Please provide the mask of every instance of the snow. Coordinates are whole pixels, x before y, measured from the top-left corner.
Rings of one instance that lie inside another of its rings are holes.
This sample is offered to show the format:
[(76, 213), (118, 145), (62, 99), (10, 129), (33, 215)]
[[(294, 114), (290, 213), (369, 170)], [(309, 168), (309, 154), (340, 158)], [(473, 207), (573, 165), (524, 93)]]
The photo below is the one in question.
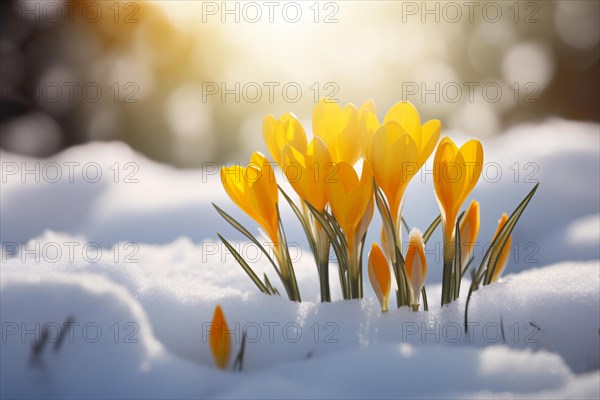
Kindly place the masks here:
[[(512, 210), (533, 184), (514, 180), (510, 166), (529, 162), (536, 162), (540, 188), (515, 231), (513, 241), (521, 244), (501, 280), (474, 293), (469, 308), (469, 332), (464, 331), (465, 295), (448, 307), (439, 308), (441, 266), (435, 260), (436, 235), (432, 237), (427, 288), (431, 311), (427, 313), (393, 308), (383, 315), (369, 287), (363, 300), (318, 304), (318, 282), (314, 263), (290, 210), (284, 209), (288, 235), (297, 245), (292, 255), (304, 303), (292, 303), (281, 297), (261, 295), (216, 238), (217, 231), (234, 240), (257, 271), (268, 273), (276, 284), (271, 265), (219, 218), (209, 202), (214, 202), (252, 227), (225, 196), (212, 164), (201, 171), (176, 170), (148, 160), (119, 143), (94, 143), (72, 148), (49, 160), (33, 160), (2, 152), (1, 220), (0, 317), (2, 324), (0, 391), (1, 398), (71, 397), (76, 398), (344, 398), (600, 398), (600, 213), (598, 125), (552, 120), (540, 125), (520, 127), (484, 144), (486, 160), (500, 163), (504, 177), (495, 183), (482, 181), (472, 196), (482, 203), (482, 238), (491, 237), (501, 212)], [(234, 356), (239, 349), (242, 329), (248, 334), (243, 373), (216, 370), (206, 339), (215, 304), (221, 304), (234, 338)], [(430, 178), (411, 182), (404, 214), (410, 223), (423, 229), (437, 214)], [(93, 162), (102, 167), (102, 178), (92, 184), (80, 173), (84, 165)], [(62, 179), (52, 184), (42, 172), (49, 161), (62, 165)], [(49, 339), (36, 358), (31, 349), (46, 325)], [(63, 162), (78, 163), (71, 183)], [(55, 352), (56, 336), (60, 328), (69, 333)], [(24, 166), (31, 170), (40, 165), (39, 184), (33, 174), (21, 175)], [(332, 279), (333, 299), (341, 298), (336, 279)], [(377, 237), (379, 220), (376, 216), (369, 235)], [(61, 325), (70, 317), (75, 319), (69, 331)], [(137, 182), (125, 182), (124, 176), (132, 171)], [(115, 169), (121, 171), (116, 184)]]

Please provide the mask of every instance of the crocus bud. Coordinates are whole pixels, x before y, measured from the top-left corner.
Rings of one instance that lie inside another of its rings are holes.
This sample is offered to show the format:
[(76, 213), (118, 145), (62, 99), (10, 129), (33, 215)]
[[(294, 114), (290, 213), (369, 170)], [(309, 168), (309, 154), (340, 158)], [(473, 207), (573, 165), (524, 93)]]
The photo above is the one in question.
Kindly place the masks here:
[(221, 307), (218, 304), (215, 309), (211, 326), (212, 330), (210, 334), (209, 343), (214, 360), (218, 368), (223, 369), (227, 368), (231, 351), (231, 339), (227, 324)]
[(471, 257), (472, 251), (478, 235), (480, 226), (480, 216), (479, 203), (473, 199), (470, 204), (461, 221), (459, 230), (460, 234), (461, 248), (461, 259), (462, 263), (461, 267), (461, 271), (464, 271)]
[(369, 280), (378, 299), (381, 307), (381, 311), (384, 312), (388, 311), (388, 304), (390, 292), (391, 278), (388, 262), (380, 247), (375, 243), (373, 243), (372, 248), (369, 254), (368, 269)]
[[(493, 273), (491, 280), (492, 283), (498, 280), (502, 274), (506, 266), (510, 253), (510, 249), (512, 241), (512, 237), (508, 237), (508, 238), (503, 248), (499, 245), (495, 245), (491, 252), (489, 265), (492, 266), (496, 262), (496, 266), (493, 272), (490, 268), (486, 273), (488, 276)], [(498, 226), (493, 238), (492, 243), (495, 241), (499, 233), (508, 220), (508, 217), (506, 213), (503, 213), (502, 217), (498, 222)]]
[(418, 310), (421, 292), (425, 282), (427, 274), (427, 267), (424, 249), (424, 243), (422, 233), (414, 227), (409, 234), (409, 242), (405, 262), (405, 266), (409, 284), (412, 290), (412, 304), (414, 310)]

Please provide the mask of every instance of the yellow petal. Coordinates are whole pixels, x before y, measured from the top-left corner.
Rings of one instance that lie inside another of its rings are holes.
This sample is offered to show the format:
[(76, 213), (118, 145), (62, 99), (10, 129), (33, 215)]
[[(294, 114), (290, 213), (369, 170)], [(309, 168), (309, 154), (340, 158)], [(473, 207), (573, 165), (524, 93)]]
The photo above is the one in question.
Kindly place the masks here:
[(307, 147), (307, 141), (304, 129), (298, 119), (292, 113), (288, 113), (283, 115), (278, 119), (271, 115), (267, 115), (263, 121), (263, 137), (269, 151), (275, 162), (281, 165), (281, 156), (283, 148), (288, 144), (296, 148), (301, 152), (305, 152)]
[(478, 141), (473, 139), (464, 144), (460, 149), (459, 153), (462, 157), (465, 163), (465, 186), (461, 194), (460, 201), (461, 205), (468, 196), (475, 186), (479, 178), (480, 178), (483, 166), (483, 149), (481, 143)]
[(214, 312), (209, 340), (210, 347), (215, 363), (219, 369), (223, 369), (227, 368), (229, 361), (231, 350), (231, 339), (228, 327), (223, 313), (221, 307), (217, 305)]
[(318, 137), (314, 137), (309, 146), (306, 154), (302, 154), (297, 150), (289, 145), (284, 148), (283, 155), (283, 170), (290, 184), (301, 198), (306, 201), (319, 210), (323, 210), (327, 203), (327, 191), (326, 189), (327, 181), (331, 176), (334, 167), (327, 148), (322, 140)]
[(386, 258), (379, 246), (375, 243), (373, 243), (372, 248), (369, 254), (368, 263), (368, 273), (370, 282), (379, 301), (382, 311), (387, 311), (391, 284), (391, 276), (389, 266)]
[(383, 123), (394, 121), (400, 124), (406, 131), (410, 133), (417, 142), (417, 146), (421, 148), (421, 124), (419, 114), (417, 110), (413, 104), (409, 102), (398, 102), (390, 108), (384, 119)]
[(422, 133), (421, 140), (421, 144), (419, 150), (419, 164), (424, 164), (430, 156), (435, 148), (440, 136), (441, 132), (441, 122), (438, 120), (431, 120), (424, 123), (421, 129)]
[(359, 159), (362, 152), (360, 140), (359, 117), (358, 111), (353, 104), (348, 104), (341, 108), (338, 103), (325, 99), (321, 99), (315, 106), (313, 113), (313, 134), (320, 137), (325, 143), (330, 152), (333, 161), (337, 163), (342, 161), (350, 163), (352, 165)]
[(360, 107), (358, 111), (360, 116), (365, 112), (369, 112), (373, 114), (376, 114), (376, 108), (374, 100), (370, 98)]
[(364, 157), (370, 161), (371, 144), (373, 139), (374, 134), (381, 125), (376, 115), (370, 111), (366, 111), (361, 114), (359, 125), (360, 132), (359, 133), (360, 141)]
[(464, 174), (460, 173), (461, 164), (457, 161), (458, 149), (452, 140), (446, 137), (439, 143), (434, 159), (434, 186), (437, 199), (440, 207), (445, 229), (444, 236), (449, 241), (453, 236), (457, 214), (460, 206), (459, 199), (463, 191)]
[(233, 201), (256, 222), (263, 227), (275, 245), (279, 244), (278, 214), (277, 210), (278, 198), (278, 189), (273, 170), (268, 160), (260, 152), (254, 152), (251, 157), (249, 167), (234, 166), (221, 168), (221, 180), (226, 191)]
[(397, 122), (390, 122), (381, 126), (374, 135), (371, 147), (371, 156), (370, 158), (374, 176), (378, 185), (385, 194), (390, 206), (390, 210), (394, 219), (397, 217), (404, 192), (409, 182), (419, 169), (418, 160), (418, 150), (414, 141)]
[(261, 220), (255, 211), (254, 211), (245, 197), (245, 184), (248, 177), (245, 177), (246, 169), (240, 166), (233, 166), (231, 167), (225, 167), (221, 168), (221, 178), (223, 186), (229, 196), (234, 202), (240, 208), (253, 219), (257, 222)]
[(372, 174), (368, 163), (364, 163), (360, 181), (353, 167), (349, 163), (341, 162), (336, 165), (336, 172), (334, 177), (327, 187), (329, 203), (335, 217), (345, 234), (348, 242), (348, 247), (353, 247), (355, 240), (355, 235), (368, 208), (373, 195), (372, 178)]

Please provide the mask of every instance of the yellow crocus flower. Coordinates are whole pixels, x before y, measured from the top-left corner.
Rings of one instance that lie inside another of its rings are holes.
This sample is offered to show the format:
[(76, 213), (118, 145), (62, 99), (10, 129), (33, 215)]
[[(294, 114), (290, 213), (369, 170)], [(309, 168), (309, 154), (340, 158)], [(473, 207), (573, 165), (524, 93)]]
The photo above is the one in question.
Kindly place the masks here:
[(409, 242), (406, 255), (405, 265), (407, 277), (412, 291), (412, 304), (413, 310), (417, 311), (419, 307), (421, 292), (427, 276), (427, 265), (424, 248), (424, 243), (422, 233), (417, 229), (413, 228), (409, 235)]
[(372, 243), (372, 248), (369, 254), (368, 263), (368, 275), (371, 284), (380, 304), (382, 312), (387, 312), (389, 300), (391, 283), (391, 276), (388, 261), (380, 248), (376, 243)]
[(360, 180), (353, 167), (349, 163), (343, 162), (336, 164), (336, 173), (332, 181), (327, 186), (327, 190), (330, 207), (345, 236), (347, 246), (348, 272), (348, 281), (350, 285), (350, 298), (360, 298), (362, 291), (362, 287), (360, 283), (360, 258), (362, 241), (372, 218), (374, 209), (373, 192), (373, 176), (369, 165), (366, 160), (363, 164)]
[(231, 351), (231, 339), (228, 327), (222, 310), (218, 304), (215, 309), (212, 321), (209, 342), (210, 347), (215, 363), (219, 369), (223, 369), (227, 368), (229, 362)]
[(325, 143), (330, 152), (332, 159), (335, 163), (344, 162), (354, 165), (358, 160), (362, 153), (359, 123), (360, 115), (365, 112), (375, 112), (373, 100), (369, 100), (359, 109), (353, 104), (349, 103), (342, 107), (335, 101), (328, 99), (322, 99), (314, 106), (312, 117), (313, 134), (321, 138)]
[(324, 142), (318, 137), (314, 137), (305, 152), (290, 145), (285, 146), (282, 153), (282, 168), (289, 182), (300, 198), (309, 203), (318, 210), (321, 211), (326, 207), (328, 201), (327, 196), (327, 183), (333, 173), (335, 168), (328, 150)]
[(363, 158), (370, 160), (370, 155), (371, 143), (374, 135), (377, 130), (381, 125), (375, 113), (369, 110), (365, 110), (365, 111), (361, 113), (359, 121), (359, 135), (361, 147), (363, 151)]
[(413, 139), (398, 122), (390, 122), (380, 126), (374, 136), (371, 145), (371, 154), (369, 158), (377, 184), (382, 190), (387, 198), (394, 224), (399, 216), (400, 207), (405, 190), (409, 182), (419, 169), (418, 163), (419, 157), (418, 149)]
[(440, 143), (435, 154), (433, 175), (435, 191), (441, 212), (445, 249), (445, 260), (450, 261), (454, 256), (454, 248), (451, 244), (454, 240), (454, 233), (457, 216), (462, 205), (476, 184), (481, 174), (483, 163), (483, 149), (480, 142), (476, 140), (470, 140), (459, 149), (451, 139), (445, 137)]
[[(441, 131), (441, 122), (436, 119), (430, 120), (422, 125), (418, 111), (412, 103), (408, 102), (398, 102), (391, 107), (384, 118), (383, 125), (391, 122), (395, 122), (401, 126), (405, 132), (411, 136), (417, 148), (418, 155), (417, 160), (418, 169), (422, 166), (432, 153), (439, 139)], [(361, 131), (364, 155), (372, 164), (371, 153), (372, 140), (375, 134), (381, 125), (378, 120), (374, 112), (365, 111), (361, 116), (359, 124)]]
[(412, 103), (408, 102), (398, 102), (389, 109), (384, 119), (383, 124), (393, 121), (401, 125), (407, 133), (411, 135), (417, 147), (419, 156), (418, 163), (420, 166), (424, 164), (433, 151), (439, 139), (441, 131), (441, 122), (436, 119), (430, 120), (422, 125), (418, 111)]
[(259, 152), (255, 152), (251, 155), (249, 166), (243, 167), (238, 165), (221, 168), (221, 178), (223, 186), (232, 200), (264, 229), (276, 248), (279, 244), (279, 218), (277, 209), (278, 199), (278, 187), (272, 167), (267, 158)]
[[(491, 278), (491, 282), (495, 282), (499, 279), (503, 272), (507, 264), (511, 246), (512, 242), (512, 237), (509, 236), (502, 250), (499, 246), (494, 247), (491, 251), (490, 260), (489, 262), (491, 266), (496, 262), (496, 267)], [(492, 242), (495, 241), (500, 231), (504, 226), (508, 219), (508, 215), (504, 212), (502, 216), (498, 222), (498, 226), (493, 238)], [(488, 278), (492, 271), (488, 270), (486, 274)]]
[(293, 113), (286, 113), (278, 119), (271, 115), (265, 116), (262, 128), (264, 141), (274, 161), (281, 166), (282, 158), (282, 152), (286, 145), (290, 145), (296, 149), (301, 153), (307, 152), (307, 140), (305, 132), (300, 122)]
[(480, 229), (480, 213), (479, 202), (472, 200), (461, 221), (459, 229), (461, 245), (461, 257), (462, 261), (461, 270), (463, 272), (469, 260)]
[(364, 228), (365, 222), (363, 217), (371, 212), (373, 207), (373, 186), (372, 182), (373, 176), (368, 162), (364, 162), (360, 179), (352, 166), (346, 162), (342, 162), (335, 164), (336, 172), (331, 182), (328, 183), (327, 190), (330, 206), (335, 217), (345, 235), (348, 242), (348, 247), (353, 248), (357, 241), (361, 239), (356, 237)]

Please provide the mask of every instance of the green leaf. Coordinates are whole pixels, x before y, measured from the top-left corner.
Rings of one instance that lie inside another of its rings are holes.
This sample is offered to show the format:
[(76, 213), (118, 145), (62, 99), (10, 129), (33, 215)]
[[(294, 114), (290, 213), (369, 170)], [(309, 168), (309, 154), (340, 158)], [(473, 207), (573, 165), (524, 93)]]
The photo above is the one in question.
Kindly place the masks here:
[(303, 214), (293, 201), (287, 194), (282, 187), (278, 185), (280, 191), (294, 212), (301, 224), (303, 228), (308, 241), (312, 252), (315, 257), (317, 256), (317, 248), (315, 240), (311, 228), (305, 218)]
[(525, 209), (539, 186), (539, 181), (512, 213), (492, 244), (487, 251), (482, 262), (488, 262), (485, 275), (484, 286), (490, 283), (497, 266), (498, 258), (495, 259), (490, 267), (489, 263), (491, 255), (491, 250), (498, 246), (500, 254), (504, 248), (513, 230)]
[(441, 221), (441, 214), (439, 214), (430, 225), (427, 229), (423, 235), (424, 244), (425, 242), (426, 244), (428, 240), (431, 236)]
[(408, 224), (404, 218), (405, 217), (401, 217), (401, 221), (405, 229), (407, 234), (410, 234), (410, 229)]
[(392, 233), (396, 257), (393, 268), (398, 288), (397, 293), (397, 303), (398, 307), (410, 305), (411, 301), (409, 293), (410, 293), (410, 289), (405, 269), (405, 261), (400, 249), (398, 239), (394, 227), (393, 220), (391, 213), (381, 189), (377, 186), (375, 180), (373, 183), (375, 190), (376, 203), (384, 224), (387, 222), (389, 228)]
[[(294, 301), (301, 302), (301, 298), (295, 275), (294, 269), (292, 264), (286, 237), (282, 222), (280, 216), (279, 210), (277, 205), (278, 224), (279, 226), (280, 245), (285, 251), (285, 257), (290, 277), (290, 283), (285, 287), (290, 286), (290, 290), (288, 293), (290, 300)], [(287, 283), (282, 280), (282, 282)]]
[(453, 300), (455, 300), (459, 297), (460, 291), (462, 272), (462, 251), (460, 231), (460, 224), (464, 215), (464, 210), (458, 218), (455, 228), (455, 256), (453, 272), (453, 289), (454, 287), (453, 296)]
[(278, 274), (280, 273), (276, 264), (268, 252), (249, 231), (244, 227), (237, 221), (232, 217), (216, 205), (213, 202), (212, 204), (220, 215), (231, 225), (256, 245), (257, 245), (262, 252), (266, 255), (268, 259), (274, 267)]
[(266, 286), (262, 282), (243, 258), (235, 249), (230, 243), (219, 234), (217, 234), (220, 239), (231, 253), (240, 265), (256, 285), (260, 291), (267, 294), (271, 294)]
[(423, 296), (423, 301), (424, 311), (428, 311), (428, 303), (426, 291), (425, 287), (424, 285), (421, 292), (422, 298)]
[(308, 202), (305, 203), (309, 210), (321, 225), (330, 239), (331, 245), (338, 261), (338, 271), (344, 299), (348, 299), (349, 291), (346, 267), (348, 263), (346, 251), (340, 241), (341, 239), (345, 243), (343, 236), (340, 239), (339, 234), (341, 234), (341, 228), (332, 226), (333, 222), (337, 223), (333, 217), (327, 217), (328, 213), (322, 213)]
[(269, 294), (275, 295), (275, 294), (279, 295), (279, 293), (277, 289), (273, 287), (265, 272), (264, 275), (265, 285), (269, 292)]

